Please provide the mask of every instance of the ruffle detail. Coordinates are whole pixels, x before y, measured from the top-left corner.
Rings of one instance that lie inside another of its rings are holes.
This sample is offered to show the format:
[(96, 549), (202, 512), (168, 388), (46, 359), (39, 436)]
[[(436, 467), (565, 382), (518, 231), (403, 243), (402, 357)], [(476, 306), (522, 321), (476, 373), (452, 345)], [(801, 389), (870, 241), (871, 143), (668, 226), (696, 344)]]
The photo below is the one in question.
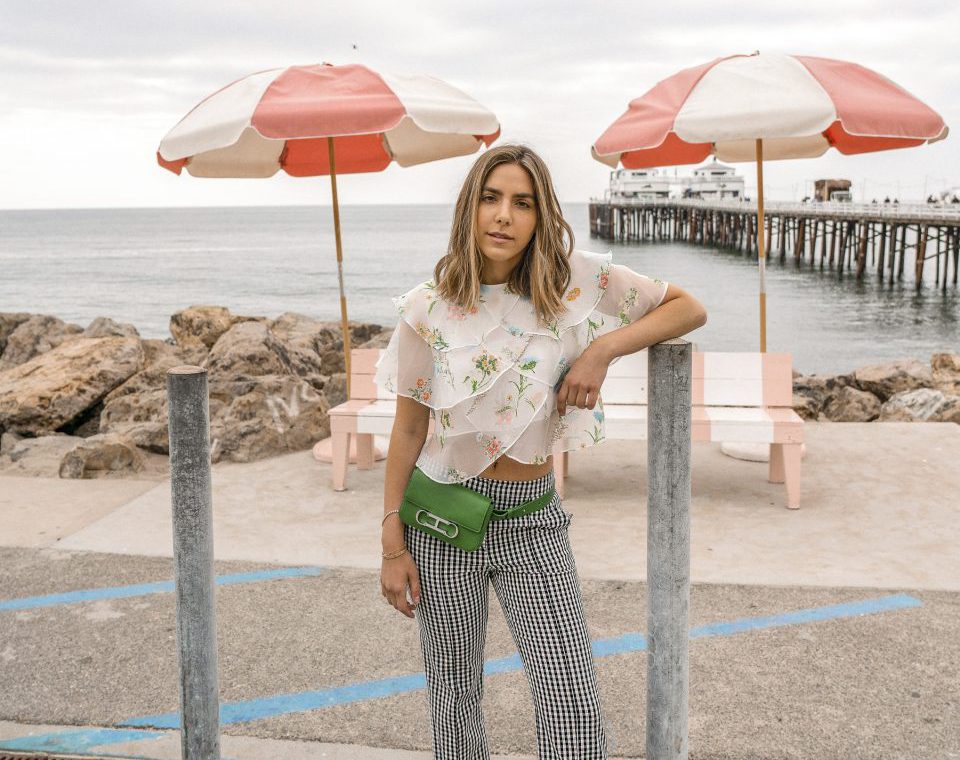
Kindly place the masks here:
[[(568, 368), (562, 358), (574, 337), (566, 334), (589, 321), (589, 327), (598, 329), (603, 323), (602, 317), (591, 319), (604, 293), (612, 255), (580, 251), (575, 251), (571, 258), (571, 280), (564, 297), (567, 311), (548, 325), (540, 324), (531, 300), (499, 289), (481, 293), (481, 303), (470, 312), (439, 297), (432, 281), (424, 282), (393, 300), (399, 317), (431, 348), (434, 372), (427, 400), (410, 390), (405, 392), (434, 409), (450, 408), (494, 387), (510, 369), (547, 387), (555, 386)], [(395, 387), (388, 390), (404, 393), (404, 389)]]
[[(433, 410), (434, 432), (426, 441), (416, 464), (438, 482), (459, 482), (479, 474), (504, 453), (525, 464), (543, 464), (553, 450), (583, 449), (604, 439), (602, 400), (593, 410), (568, 406), (563, 418), (556, 411), (555, 392), (571, 364), (598, 335), (615, 328), (611, 300), (625, 285), (618, 278), (628, 269), (611, 270), (613, 254), (575, 251), (571, 257), (571, 279), (563, 298), (568, 310), (549, 325), (540, 324), (531, 301), (497, 286), (482, 289), (478, 308), (467, 311), (438, 297), (433, 281), (424, 282), (393, 300), (399, 315), (398, 325), (377, 365), (375, 383), (391, 393), (410, 397)], [(638, 312), (647, 301), (637, 301)]]

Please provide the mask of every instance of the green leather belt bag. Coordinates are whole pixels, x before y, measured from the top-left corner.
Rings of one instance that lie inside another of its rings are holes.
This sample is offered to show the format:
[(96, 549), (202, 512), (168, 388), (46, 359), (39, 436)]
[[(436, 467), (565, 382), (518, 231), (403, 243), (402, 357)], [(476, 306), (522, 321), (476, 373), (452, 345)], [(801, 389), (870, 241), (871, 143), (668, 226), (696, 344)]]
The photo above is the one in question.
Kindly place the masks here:
[(458, 484), (444, 484), (433, 480), (417, 467), (413, 471), (404, 494), (399, 513), (402, 522), (468, 552), (476, 550), (481, 544), (490, 520), (507, 519), (534, 512), (549, 504), (555, 493), (553, 489), (534, 499), (507, 510), (495, 510), (490, 497)]

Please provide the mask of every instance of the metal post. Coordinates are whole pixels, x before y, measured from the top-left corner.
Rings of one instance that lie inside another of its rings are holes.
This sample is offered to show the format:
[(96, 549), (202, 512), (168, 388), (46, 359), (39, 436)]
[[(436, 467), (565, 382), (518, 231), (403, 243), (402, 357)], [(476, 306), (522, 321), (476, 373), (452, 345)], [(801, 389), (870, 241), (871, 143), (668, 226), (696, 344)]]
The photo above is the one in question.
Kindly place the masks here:
[(691, 427), (692, 346), (687, 340), (673, 339), (649, 347), (648, 450), (648, 532), (647, 536), (648, 662), (646, 732), (646, 760), (686, 760), (688, 756), (688, 688), (689, 684), (688, 633), (690, 570)]
[(172, 511), (180, 685), (181, 749), (183, 760), (220, 760), (218, 677), (213, 556), (212, 501), (207, 371), (199, 367), (187, 365), (171, 368), (167, 374)]

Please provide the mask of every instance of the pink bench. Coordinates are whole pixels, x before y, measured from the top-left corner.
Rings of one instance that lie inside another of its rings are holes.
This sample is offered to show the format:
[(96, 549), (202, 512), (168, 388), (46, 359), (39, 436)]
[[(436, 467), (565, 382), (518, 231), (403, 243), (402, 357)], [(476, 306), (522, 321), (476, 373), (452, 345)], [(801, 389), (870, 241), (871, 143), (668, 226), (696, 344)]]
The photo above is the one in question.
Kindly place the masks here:
[[(803, 420), (792, 410), (792, 375), (790, 353), (697, 352), (693, 353), (692, 441), (765, 443), (770, 445), (768, 481), (785, 484), (788, 508), (799, 508), (801, 445), (803, 441)], [(395, 412), (395, 394), (379, 396), (373, 378), (380, 349), (353, 349), (351, 356), (351, 399), (329, 410), (333, 453), (332, 481), (334, 490), (345, 490), (350, 436), (357, 435), (357, 469), (370, 469), (374, 464), (373, 435), (390, 436)], [(610, 366), (602, 388), (606, 438), (645, 440), (647, 431), (647, 354), (646, 350), (620, 358)], [(558, 490), (563, 495), (569, 453), (555, 454), (553, 458)]]
[[(803, 419), (792, 409), (793, 383), (790, 353), (694, 352), (692, 358), (692, 441), (761, 443), (770, 445), (768, 482), (785, 484), (787, 507), (795, 509), (800, 507), (801, 446), (803, 442)], [(602, 389), (606, 439), (646, 440), (647, 431), (647, 350), (619, 358), (609, 367)], [(569, 460), (555, 453), (554, 459), (559, 491)]]

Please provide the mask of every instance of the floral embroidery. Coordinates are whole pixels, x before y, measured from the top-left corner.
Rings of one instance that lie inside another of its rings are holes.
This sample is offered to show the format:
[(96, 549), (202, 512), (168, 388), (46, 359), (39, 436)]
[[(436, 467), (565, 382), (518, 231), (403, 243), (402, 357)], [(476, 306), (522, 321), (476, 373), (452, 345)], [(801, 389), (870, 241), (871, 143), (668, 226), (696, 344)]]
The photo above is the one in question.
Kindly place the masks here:
[(603, 265), (595, 277), (598, 282), (598, 286), (600, 290), (604, 290), (607, 288), (609, 279), (609, 273), (610, 263)]
[(635, 288), (631, 287), (625, 294), (621, 300), (619, 306), (619, 313), (620, 325), (627, 325), (631, 323), (631, 319), (628, 312), (637, 302), (639, 298), (639, 291)]
[(458, 482), (466, 479), (466, 475), (455, 467), (448, 466), (446, 470), (446, 477), (449, 482)]
[(546, 463), (546, 458), (542, 455), (538, 454), (533, 457), (532, 463), (537, 465)]
[(409, 389), (411, 396), (418, 401), (428, 401), (431, 396), (431, 382), (430, 378), (418, 377), (414, 386)]
[(574, 287), (567, 293), (566, 300), (570, 301), (574, 301), (580, 296), (581, 292), (580, 287)]
[(513, 336), (519, 336), (523, 335), (523, 329), (517, 326), (513, 325), (507, 325), (505, 329)]
[(554, 390), (557, 390), (571, 366), (566, 357), (561, 356), (558, 361), (557, 365), (558, 373), (558, 377), (554, 385)]
[(448, 304), (448, 309), (447, 314), (448, 318), (459, 321), (463, 321), (468, 315), (472, 315), (478, 313), (478, 308), (475, 306), (467, 309), (457, 304)]
[(602, 400), (598, 397), (597, 403), (599, 408), (593, 410), (593, 416), (596, 422), (593, 432), (587, 431), (595, 444), (605, 439), (603, 424), (604, 420), (604, 413), (602, 405)]
[(587, 318), (588, 328), (588, 332), (587, 336), (589, 343), (596, 339), (596, 330), (604, 324), (603, 319), (601, 315), (599, 322), (595, 322), (589, 317)]
[(536, 367), (539, 359), (535, 357), (524, 357), (521, 364), (519, 365), (519, 369), (525, 371), (533, 371)]
[(474, 365), (481, 372), (481, 376), (478, 380), (469, 375), (464, 377), (463, 382), (471, 382), (471, 393), (475, 392), (486, 384), (489, 380), (493, 373), (497, 372), (498, 364), (498, 360), (496, 356), (485, 350), (482, 353), (473, 357)]
[(587, 431), (594, 443), (598, 443), (604, 439), (604, 434), (603, 429), (601, 425), (595, 425), (593, 432)]
[(474, 399), (470, 407), (465, 414), (469, 415), (472, 414), (480, 403), (486, 396), (486, 392), (483, 392), (473, 397)]
[(416, 332), (423, 338), (433, 347), (437, 349), (442, 349), (449, 348), (449, 344), (445, 341), (439, 328), (428, 328), (422, 321), (418, 321), (415, 327)]
[(558, 416), (556, 425), (552, 434), (552, 441), (555, 442), (562, 438), (567, 431), (569, 426), (569, 423), (565, 416)]
[(438, 440), (441, 448), (443, 447), (446, 439), (446, 432), (451, 426), (449, 410), (443, 410), (437, 415), (440, 427), (440, 432), (438, 436)]
[(494, 436), (479, 433), (477, 439), (480, 443), (488, 459), (493, 460), (502, 453), (503, 449), (502, 442)]
[(533, 383), (524, 375), (519, 375), (519, 381), (510, 381), (516, 390), (516, 395), (512, 394), (507, 394), (502, 405), (495, 410), (498, 420), (498, 424), (510, 424), (513, 420), (515, 414), (519, 414), (519, 405), (523, 400), (535, 410), (537, 405), (533, 399), (524, 397), (526, 391), (530, 388)]
[(448, 384), (452, 388), (455, 383), (452, 371), (449, 366), (449, 358), (447, 353), (442, 351), (434, 351), (433, 359), (435, 378), (445, 378)]
[[(430, 302), (427, 312), (429, 316), (439, 299), (439, 296), (434, 292), (427, 292), (424, 296), (426, 301)], [(432, 291), (435, 291), (436, 285), (432, 280), (424, 283), (426, 287)]]

